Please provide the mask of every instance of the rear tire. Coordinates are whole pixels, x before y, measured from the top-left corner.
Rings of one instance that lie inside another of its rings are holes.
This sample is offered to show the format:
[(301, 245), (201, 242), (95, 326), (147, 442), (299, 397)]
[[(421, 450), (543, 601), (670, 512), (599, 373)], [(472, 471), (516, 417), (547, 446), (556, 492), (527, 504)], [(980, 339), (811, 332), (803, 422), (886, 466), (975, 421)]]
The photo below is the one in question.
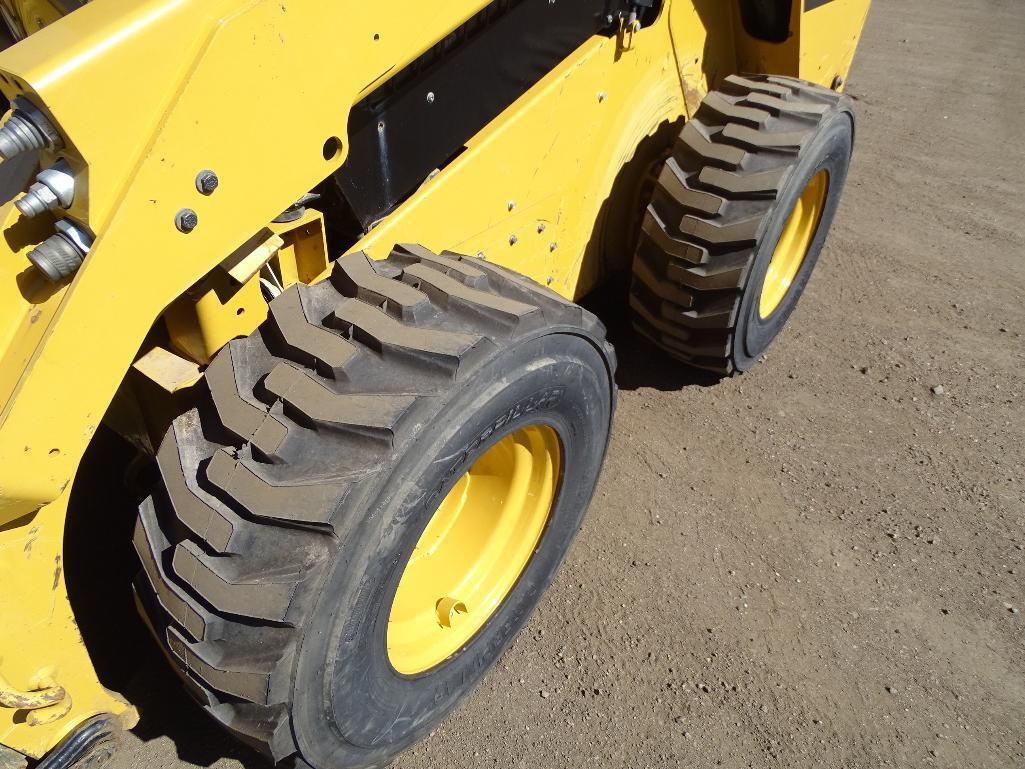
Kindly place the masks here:
[[(607, 447), (615, 398), (613, 354), (595, 317), (535, 283), (487, 262), (408, 246), (376, 264), (361, 253), (339, 259), (331, 280), (315, 286), (293, 286), (271, 304), (271, 319), (256, 335), (232, 342), (213, 362), (206, 375), (210, 396), (199, 408), (177, 419), (158, 452), (163, 486), (141, 506), (135, 541), (143, 566), (137, 593), (156, 635), (198, 701), (225, 727), (278, 762), (288, 757), (316, 769), (386, 766), (401, 751), (436, 727), (507, 648), (554, 577), (590, 503)], [(510, 591), (472, 638), (441, 663), (414, 675), (401, 675), (391, 663), (388, 632), (391, 604), (408, 559), (443, 498), (480, 456), (509, 434), (534, 425), (554, 430), (562, 449), (558, 481), (544, 531)]]
[[(771, 76), (727, 77), (721, 91), (710, 92), (693, 118), (686, 125), (661, 173), (643, 224), (635, 260), (630, 302), (636, 329), (677, 360), (724, 376), (749, 370), (784, 327), (796, 305), (817, 262), (841, 198), (853, 149), (854, 117), (851, 98), (822, 87), (792, 78)], [(781, 277), (769, 271), (799, 201), (823, 177), (826, 188), (796, 258)], [(764, 302), (764, 291), (779, 294)]]

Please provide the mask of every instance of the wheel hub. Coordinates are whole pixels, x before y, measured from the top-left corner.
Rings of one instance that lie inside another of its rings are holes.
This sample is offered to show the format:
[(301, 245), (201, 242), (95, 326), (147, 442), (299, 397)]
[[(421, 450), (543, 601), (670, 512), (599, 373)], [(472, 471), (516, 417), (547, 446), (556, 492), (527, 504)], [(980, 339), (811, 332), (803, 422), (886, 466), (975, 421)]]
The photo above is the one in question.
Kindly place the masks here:
[(759, 306), (760, 317), (765, 320), (779, 307), (788, 293), (805, 260), (818, 229), (829, 187), (829, 173), (822, 169), (808, 184), (797, 201), (787, 221), (773, 254), (763, 284)]
[(465, 646), (502, 604), (529, 563), (543, 535), (556, 495), (561, 464), (561, 443), (551, 427), (535, 425), (517, 431), (499, 441), (474, 463), (441, 503), (418, 542), (404, 570), (390, 612), (387, 639), (389, 660), (397, 672), (412, 676), (438, 666)]

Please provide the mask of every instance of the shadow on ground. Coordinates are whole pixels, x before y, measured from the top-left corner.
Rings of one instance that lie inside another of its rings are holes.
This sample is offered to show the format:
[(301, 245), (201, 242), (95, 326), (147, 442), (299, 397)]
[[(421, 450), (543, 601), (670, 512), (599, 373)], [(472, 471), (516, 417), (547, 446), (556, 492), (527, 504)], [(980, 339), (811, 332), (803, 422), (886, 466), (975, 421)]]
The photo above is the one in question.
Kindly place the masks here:
[(691, 369), (682, 363), (673, 360), (634, 330), (631, 324), (628, 296), (629, 276), (621, 276), (611, 280), (609, 286), (593, 293), (582, 301), (583, 305), (598, 316), (607, 327), (609, 340), (615, 347), (618, 359), (617, 383), (621, 390), (655, 389), (661, 391), (676, 391), (693, 386), (708, 387), (717, 385), (722, 379), (712, 374)]

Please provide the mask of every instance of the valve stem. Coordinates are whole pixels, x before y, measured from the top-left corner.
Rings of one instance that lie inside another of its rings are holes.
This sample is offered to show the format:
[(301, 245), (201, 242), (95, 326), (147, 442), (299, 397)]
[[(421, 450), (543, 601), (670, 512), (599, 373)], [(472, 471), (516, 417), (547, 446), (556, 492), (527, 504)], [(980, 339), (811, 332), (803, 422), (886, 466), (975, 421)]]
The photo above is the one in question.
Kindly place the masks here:
[(0, 129), (0, 159), (9, 160), (24, 153), (46, 149), (57, 150), (63, 148), (63, 139), (47, 118), (35, 105), (21, 95), (14, 99), (14, 110)]

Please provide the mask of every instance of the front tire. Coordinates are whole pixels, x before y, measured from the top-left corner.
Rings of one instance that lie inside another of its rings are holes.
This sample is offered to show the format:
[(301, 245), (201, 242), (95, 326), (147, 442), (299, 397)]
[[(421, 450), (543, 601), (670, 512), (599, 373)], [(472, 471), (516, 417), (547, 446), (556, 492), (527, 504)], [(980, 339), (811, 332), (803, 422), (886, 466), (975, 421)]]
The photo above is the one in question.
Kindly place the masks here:
[(635, 259), (630, 301), (635, 328), (676, 359), (720, 375), (733, 375), (750, 369), (784, 327), (801, 296), (820, 255), (842, 195), (853, 149), (854, 117), (851, 98), (816, 85), (791, 78), (772, 76), (727, 77), (721, 91), (710, 92), (693, 118), (685, 126), (661, 174), (645, 217)]
[(142, 505), (135, 541), (145, 569), (138, 589), (149, 620), (195, 696), (221, 724), (277, 761), (290, 756), (315, 769), (386, 766), (399, 752), (431, 731), (477, 683), (523, 626), (559, 567), (589, 505), (607, 448), (615, 397), (614, 358), (595, 317), (529, 280), (475, 258), (433, 254), (412, 245), (375, 264), (361, 253), (340, 259), (329, 283), (291, 288), (271, 304), (271, 321), (251, 338), (232, 342), (207, 371), (210, 399), (176, 421), (158, 453), (164, 486)]

